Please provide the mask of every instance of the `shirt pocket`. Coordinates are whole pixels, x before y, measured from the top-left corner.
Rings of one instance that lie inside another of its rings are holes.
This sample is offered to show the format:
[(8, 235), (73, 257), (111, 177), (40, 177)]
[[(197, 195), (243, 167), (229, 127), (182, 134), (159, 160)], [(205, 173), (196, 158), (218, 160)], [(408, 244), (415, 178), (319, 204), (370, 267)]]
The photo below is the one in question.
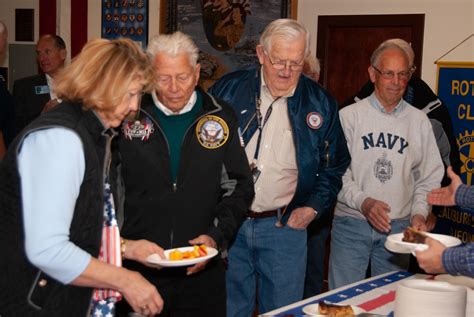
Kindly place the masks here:
[(276, 160), (280, 165), (284, 167), (296, 169), (297, 168), (296, 163), (296, 157), (295, 148), (293, 140), (293, 135), (291, 130), (285, 129), (282, 136), (281, 141)]

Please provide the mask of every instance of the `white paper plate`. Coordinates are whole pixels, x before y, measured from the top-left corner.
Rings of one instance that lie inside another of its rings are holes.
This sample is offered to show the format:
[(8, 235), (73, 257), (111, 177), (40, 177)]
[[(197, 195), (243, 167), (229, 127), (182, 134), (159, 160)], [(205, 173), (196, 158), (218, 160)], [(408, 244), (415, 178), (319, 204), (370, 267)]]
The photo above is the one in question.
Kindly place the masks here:
[(394, 311), (396, 317), (465, 317), (466, 303), (466, 296), (467, 288), (463, 286), (453, 285), (446, 282), (420, 279), (408, 279), (400, 282), (397, 287), (396, 291)]
[[(427, 246), (423, 244), (411, 243), (402, 241), (403, 233), (399, 233), (397, 234), (393, 234), (388, 236), (385, 243), (385, 247), (390, 251), (397, 253), (412, 253), (416, 250), (422, 250), (427, 248)], [(428, 236), (441, 242), (447, 247), (451, 247), (456, 246), (461, 244), (461, 240), (455, 237), (447, 235), (428, 233), (424, 233)]]
[(455, 276), (447, 274), (441, 274), (434, 277), (434, 279), (438, 281), (444, 281), (449, 283), (455, 285), (465, 286), (474, 290), (474, 278), (472, 278), (465, 276)]
[(207, 247), (207, 255), (205, 256), (194, 258), (192, 259), (174, 260), (173, 261), (169, 260), (169, 253), (175, 250), (178, 250), (182, 252), (191, 251), (195, 248), (192, 246), (184, 247), (169, 249), (164, 251), (164, 256), (165, 254), (166, 259), (162, 259), (158, 254), (153, 254), (147, 257), (147, 262), (158, 265), (164, 267), (176, 267), (187, 266), (202, 262), (207, 260), (217, 255), (218, 251), (214, 248), (210, 247)]
[[(304, 306), (302, 310), (303, 310), (304, 313), (311, 316), (321, 317), (325, 317), (328, 315), (325, 315), (319, 314), (319, 304), (309, 304), (311, 305)], [(351, 307), (353, 310), (355, 315), (365, 312), (366, 311), (357, 306), (351, 305)]]

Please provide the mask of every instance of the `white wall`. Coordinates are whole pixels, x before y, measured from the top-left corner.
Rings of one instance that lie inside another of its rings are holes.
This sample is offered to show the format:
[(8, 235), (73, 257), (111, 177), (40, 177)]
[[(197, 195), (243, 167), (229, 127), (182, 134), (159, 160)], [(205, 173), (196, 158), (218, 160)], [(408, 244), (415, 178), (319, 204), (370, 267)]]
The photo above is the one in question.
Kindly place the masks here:
[[(422, 63), (422, 77), (432, 89), (436, 89), (437, 66), (433, 62), (474, 32), (474, 0), (393, 0), (389, 1), (373, 0), (298, 0), (298, 20), (305, 24), (311, 33), (312, 51), (316, 52), (318, 15), (367, 15), (390, 14), (425, 14), (424, 41)], [(468, 41), (442, 59), (442, 61), (467, 61), (474, 62), (474, 36)]]

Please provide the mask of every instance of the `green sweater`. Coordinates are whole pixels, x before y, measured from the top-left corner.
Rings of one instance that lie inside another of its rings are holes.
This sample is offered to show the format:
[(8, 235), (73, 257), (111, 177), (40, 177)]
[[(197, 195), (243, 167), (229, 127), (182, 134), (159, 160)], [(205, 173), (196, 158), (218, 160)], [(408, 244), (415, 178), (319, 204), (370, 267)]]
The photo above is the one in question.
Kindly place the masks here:
[(171, 174), (173, 183), (176, 183), (180, 159), (181, 148), (187, 129), (191, 126), (202, 108), (202, 97), (198, 91), (196, 103), (190, 111), (183, 114), (173, 115), (165, 115), (162, 111), (155, 107), (157, 115), (159, 120), (160, 126), (164, 133), (169, 145), (169, 151), (171, 166)]

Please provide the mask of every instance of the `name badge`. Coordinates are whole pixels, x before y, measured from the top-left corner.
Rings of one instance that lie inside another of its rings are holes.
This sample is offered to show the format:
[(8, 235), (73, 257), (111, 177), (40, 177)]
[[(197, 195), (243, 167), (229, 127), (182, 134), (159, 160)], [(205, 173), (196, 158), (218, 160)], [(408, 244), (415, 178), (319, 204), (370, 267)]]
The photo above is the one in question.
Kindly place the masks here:
[(50, 89), (48, 85), (43, 85), (41, 86), (35, 86), (35, 92), (37, 95), (44, 94), (48, 94), (50, 93)]

